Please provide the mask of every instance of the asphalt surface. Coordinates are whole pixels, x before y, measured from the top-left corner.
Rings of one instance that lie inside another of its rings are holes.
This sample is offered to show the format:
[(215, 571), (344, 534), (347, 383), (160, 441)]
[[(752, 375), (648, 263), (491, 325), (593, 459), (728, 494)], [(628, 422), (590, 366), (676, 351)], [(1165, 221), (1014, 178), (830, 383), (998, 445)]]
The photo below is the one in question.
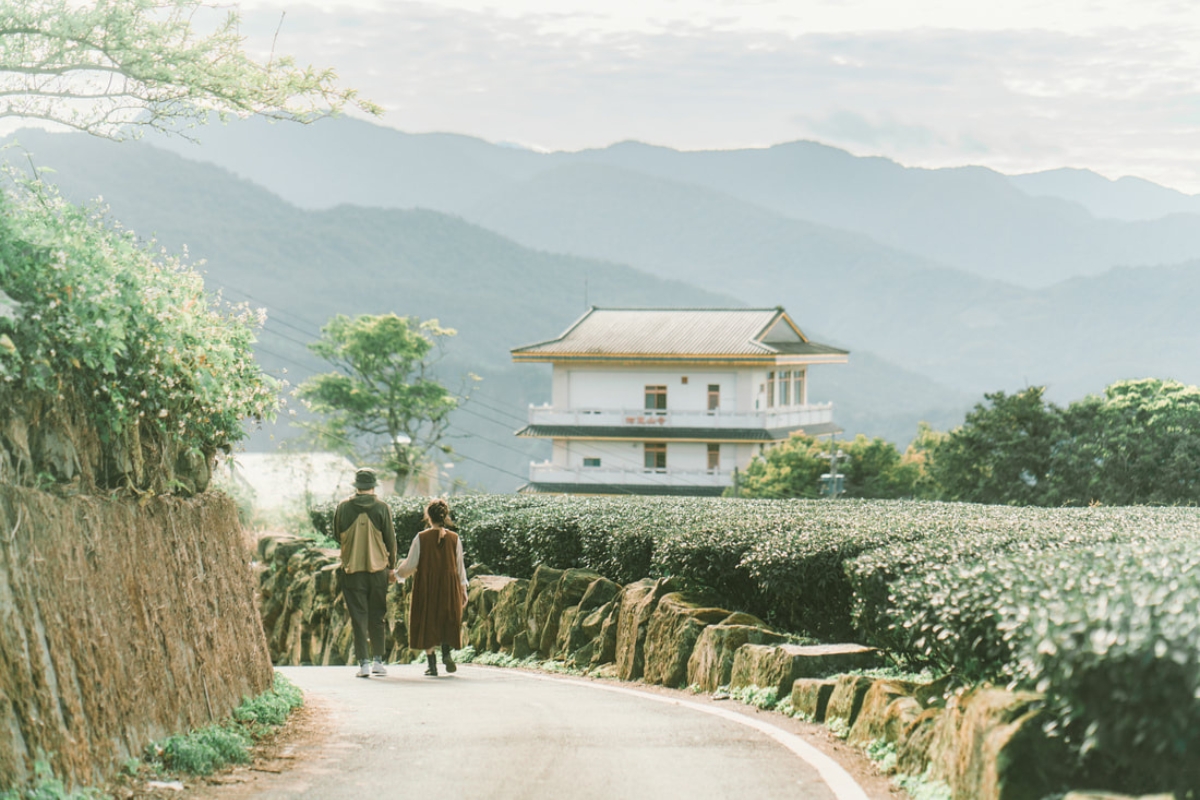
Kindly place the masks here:
[(793, 735), (757, 719), (711, 704), (707, 706), (604, 682), (588, 682), (522, 671), (462, 665), (456, 674), (426, 678), (420, 666), (390, 666), (387, 678), (358, 679), (352, 667), (292, 667), (279, 669), (322, 706), (331, 730), (321, 747), (295, 753), (294, 766), (254, 795), (265, 798), (386, 798), (411, 795), (432, 798), (579, 798), (738, 798), (806, 800), (860, 800), (866, 796), (836, 765)]

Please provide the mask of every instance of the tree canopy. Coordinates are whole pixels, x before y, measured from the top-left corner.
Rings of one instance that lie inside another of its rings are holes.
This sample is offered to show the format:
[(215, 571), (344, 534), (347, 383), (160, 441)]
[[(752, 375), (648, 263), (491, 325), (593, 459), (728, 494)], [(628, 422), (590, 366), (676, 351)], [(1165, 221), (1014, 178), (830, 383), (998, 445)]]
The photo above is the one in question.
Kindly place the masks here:
[(357, 97), (355, 90), (338, 88), (333, 70), (298, 66), (291, 57), (273, 54), (262, 64), (246, 55), (237, 11), (196, 0), (9, 0), (0, 5), (0, 118), (38, 119), (58, 123), (102, 137), (119, 139), (144, 127), (172, 132), (207, 121), (209, 115), (258, 115), (305, 122), (342, 110), (349, 105), (376, 115), (380, 108)]
[(795, 435), (755, 459), (749, 464), (739, 482), (738, 495), (744, 497), (783, 498), (818, 497), (821, 492), (820, 476), (830, 471), (830, 453), (836, 448), (845, 454), (839, 461), (838, 472), (844, 475), (844, 496), (854, 498), (893, 498), (913, 496), (921, 476), (920, 464), (906, 454), (902, 456), (893, 444), (881, 438), (869, 438), (861, 434), (849, 441), (820, 440), (800, 434)]
[(308, 347), (338, 370), (313, 377), (298, 386), (296, 395), (323, 419), (305, 424), (320, 442), (353, 459), (360, 466), (377, 466), (395, 476), (394, 489), (399, 494), (435, 451), (452, 452), (443, 442), (453, 412), (462, 398), (450, 391), (432, 374), (444, 339), (456, 335), (456, 330), (441, 327), (438, 321), (386, 314), (351, 317), (339, 314), (322, 328), (321, 339)]
[(1145, 379), (1115, 382), (1101, 394), (1087, 397), (1062, 408), (1044, 400), (1044, 387), (1032, 387), (1010, 396), (1002, 392), (985, 395), (986, 403), (977, 405), (963, 423), (932, 448), (931, 474), (949, 500), (1028, 505), (1065, 505), (1200, 504), (1200, 389), (1169, 380)]

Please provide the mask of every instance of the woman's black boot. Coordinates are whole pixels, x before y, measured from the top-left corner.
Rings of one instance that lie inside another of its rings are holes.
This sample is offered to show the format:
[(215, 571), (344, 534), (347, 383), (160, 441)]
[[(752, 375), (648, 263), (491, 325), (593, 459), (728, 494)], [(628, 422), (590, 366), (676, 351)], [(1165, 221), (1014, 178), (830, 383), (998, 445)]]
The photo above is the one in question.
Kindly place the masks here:
[(438, 674), (436, 662), (436, 656), (432, 653), (427, 653), (427, 668), (424, 674), (427, 676), (432, 676), (436, 677)]
[(441, 645), (442, 659), (444, 665), (447, 673), (452, 673), (456, 672), (457, 667), (455, 662), (452, 657), (450, 645), (444, 643)]

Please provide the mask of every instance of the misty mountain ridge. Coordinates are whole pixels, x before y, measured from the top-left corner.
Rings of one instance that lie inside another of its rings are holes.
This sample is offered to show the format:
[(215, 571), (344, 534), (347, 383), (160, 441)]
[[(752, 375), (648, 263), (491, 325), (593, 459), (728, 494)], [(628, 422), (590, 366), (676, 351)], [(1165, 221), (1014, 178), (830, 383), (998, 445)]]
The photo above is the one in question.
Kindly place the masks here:
[(1053, 197), (1078, 203), (1096, 217), (1129, 221), (1148, 221), (1176, 214), (1200, 215), (1200, 195), (1190, 195), (1134, 176), (1126, 176), (1113, 180), (1087, 169), (1062, 168), (1053, 170), (1010, 176), (1009, 181), (1029, 195)]
[[(193, 159), (208, 160), (264, 186), (300, 207), (320, 208), (348, 202), (387, 207), (423, 207), (460, 214), (471, 220), (475, 208), (498, 205), (525, 192), (524, 184), (567, 164), (599, 164), (717, 192), (762, 211), (869, 237), (879, 244), (985, 277), (1031, 287), (1045, 286), (1077, 275), (1098, 274), (1111, 267), (1178, 263), (1200, 257), (1200, 214), (1133, 221), (1099, 218), (1075, 199), (1032, 195), (1021, 187), (1035, 179), (1012, 178), (983, 167), (929, 169), (905, 167), (882, 157), (858, 157), (818, 142), (792, 142), (755, 150), (685, 151), (627, 141), (601, 149), (545, 153), (496, 145), (458, 134), (409, 134), (358, 120), (336, 118), (305, 127), (273, 125), (253, 119), (201, 130), (205, 144), (198, 147), (178, 139), (154, 139), (155, 143)], [(579, 198), (570, 194), (546, 200), (559, 205)], [(1113, 192), (1145, 184), (1116, 181)], [(622, 191), (629, 200), (636, 201), (636, 185)], [(1052, 194), (1044, 178), (1038, 194)], [(1141, 201), (1132, 195), (1126, 205), (1136, 207)]]

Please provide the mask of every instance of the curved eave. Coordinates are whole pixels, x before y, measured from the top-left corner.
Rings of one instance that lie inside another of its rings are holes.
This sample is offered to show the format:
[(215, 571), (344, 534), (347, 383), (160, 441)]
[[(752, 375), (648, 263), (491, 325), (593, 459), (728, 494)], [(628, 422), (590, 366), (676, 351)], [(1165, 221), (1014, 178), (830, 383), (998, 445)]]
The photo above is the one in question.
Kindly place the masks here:
[(557, 353), (512, 353), (513, 363), (561, 363), (584, 364), (659, 365), (670, 365), (769, 366), (774, 365), (839, 364), (848, 362), (848, 353), (844, 351), (836, 353), (804, 354), (783, 354), (771, 353), (724, 355), (702, 354), (659, 355), (637, 354)]
[(759, 428), (633, 428), (618, 426), (530, 425), (517, 431), (515, 435), (527, 438), (544, 438), (568, 440), (594, 440), (640, 442), (744, 443), (771, 443), (785, 441), (793, 434), (802, 433), (811, 436), (818, 436), (841, 433), (842, 429), (834, 423), (821, 423), (807, 426), (771, 429)]

